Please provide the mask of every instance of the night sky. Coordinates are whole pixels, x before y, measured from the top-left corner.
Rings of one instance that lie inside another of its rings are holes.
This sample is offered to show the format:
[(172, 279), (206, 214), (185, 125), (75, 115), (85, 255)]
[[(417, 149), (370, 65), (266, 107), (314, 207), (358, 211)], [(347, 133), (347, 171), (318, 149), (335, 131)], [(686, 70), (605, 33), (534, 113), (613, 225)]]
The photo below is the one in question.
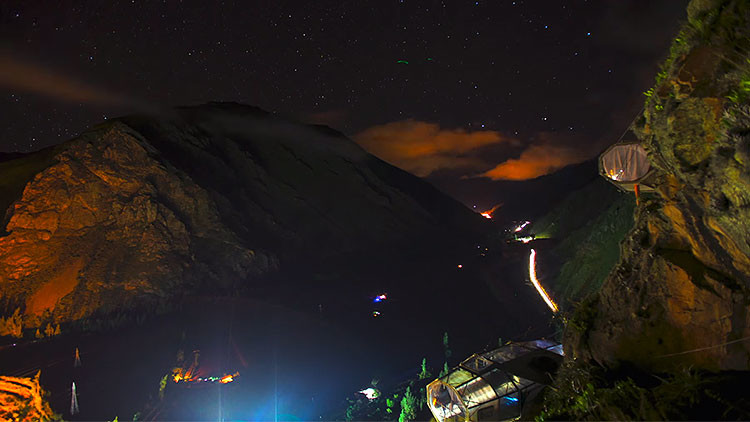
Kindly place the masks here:
[(619, 137), (643, 104), (642, 92), (649, 88), (685, 13), (686, 0), (537, 1), (470, 1), (392, 0), (210, 2), (202, 1), (96, 1), (84, 2), (2, 1), (0, 14), (0, 151), (31, 151), (72, 138), (86, 128), (108, 118), (129, 113), (213, 101), (239, 101), (305, 121), (327, 124), (349, 135), (375, 154), (418, 175), (442, 178), (485, 176), (494, 179), (528, 179), (592, 157)]

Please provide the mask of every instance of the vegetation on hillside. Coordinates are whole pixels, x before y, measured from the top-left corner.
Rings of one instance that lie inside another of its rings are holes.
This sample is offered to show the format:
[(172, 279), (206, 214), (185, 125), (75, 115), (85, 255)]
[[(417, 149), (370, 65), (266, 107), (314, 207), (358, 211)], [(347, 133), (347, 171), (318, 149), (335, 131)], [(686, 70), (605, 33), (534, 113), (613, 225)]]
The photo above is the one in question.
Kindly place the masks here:
[[(663, 354), (639, 355), (639, 360), (630, 360), (617, 351), (643, 349), (647, 340), (661, 345), (668, 342), (652, 334), (658, 331), (647, 326), (650, 309), (664, 306), (644, 286), (651, 286), (669, 276), (649, 265), (651, 254), (689, 275), (688, 282), (698, 284), (704, 271), (716, 271), (704, 266), (690, 250), (680, 250), (679, 258), (688, 257), (685, 263), (663, 256), (665, 249), (640, 250), (649, 246), (648, 234), (668, 236), (680, 226), (665, 218), (662, 226), (643, 228), (648, 223), (660, 224), (655, 218), (646, 219), (660, 212), (655, 199), (641, 208), (636, 222), (638, 230), (628, 236), (629, 247), (626, 259), (617, 264), (619, 270), (629, 276), (607, 280), (604, 295), (592, 295), (580, 302), (567, 322), (565, 341), (568, 358), (545, 397), (544, 410), (537, 420), (750, 420), (750, 402), (746, 393), (750, 379), (745, 371), (710, 372), (692, 367), (669, 364), (704, 349), (698, 348)], [(651, 89), (647, 90), (644, 114), (634, 127), (652, 162), (672, 183), (663, 183), (659, 188), (684, 191), (690, 188), (705, 194), (698, 203), (685, 205), (666, 192), (676, 216), (703, 222), (706, 214), (716, 219), (712, 230), (722, 230), (726, 238), (745, 239), (748, 213), (750, 177), (746, 169), (750, 153), (750, 2), (743, 0), (693, 0), (688, 7), (688, 19), (675, 39)], [(726, 246), (709, 244), (710, 236), (707, 230), (697, 236), (685, 231), (684, 237), (694, 242), (693, 247), (720, 252)], [(613, 300), (621, 292), (629, 298), (646, 297), (652, 302), (633, 300), (634, 308), (627, 308), (628, 302)], [(635, 325), (641, 342), (630, 341), (623, 333), (629, 324)], [(654, 314), (652, 321), (666, 321), (674, 315)], [(713, 302), (701, 302), (706, 308), (722, 303), (719, 297)], [(580, 264), (575, 259), (569, 262), (575, 272)], [(681, 326), (669, 327), (678, 333)], [(686, 314), (692, 319), (698, 318), (691, 312)]]
[(552, 251), (562, 266), (553, 279), (552, 288), (564, 306), (578, 301), (586, 295), (597, 290), (619, 258), (619, 244), (632, 227), (635, 202), (634, 196), (621, 192), (603, 179), (598, 179), (572, 193), (536, 223), (534, 227), (537, 237), (560, 239)]
[(713, 373), (689, 370), (674, 374), (649, 374), (623, 371), (616, 373), (606, 371), (599, 367), (587, 365), (574, 361), (567, 361), (559, 371), (554, 388), (550, 388), (546, 393), (544, 411), (537, 417), (537, 421), (552, 420), (709, 420), (715, 419), (732, 420), (750, 420), (750, 402), (745, 393), (749, 387), (747, 378), (743, 372)]

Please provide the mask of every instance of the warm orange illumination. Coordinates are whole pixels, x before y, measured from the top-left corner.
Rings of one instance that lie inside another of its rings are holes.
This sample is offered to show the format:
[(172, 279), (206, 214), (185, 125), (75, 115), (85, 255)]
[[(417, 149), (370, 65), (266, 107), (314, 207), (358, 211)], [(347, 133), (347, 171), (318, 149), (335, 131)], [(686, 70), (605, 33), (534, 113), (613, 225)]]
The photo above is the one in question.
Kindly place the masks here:
[(404, 120), (371, 127), (355, 135), (354, 140), (369, 152), (422, 178), (439, 169), (473, 169), (467, 172), (477, 172), (486, 168), (486, 164), (472, 153), (478, 149), (490, 145), (517, 142), (491, 130), (468, 131), (461, 129), (450, 129), (442, 128), (437, 124), (413, 120)]
[(529, 260), (529, 273), (532, 283), (549, 307), (553, 312), (558, 312), (558, 307), (552, 300), (545, 290), (541, 285), (538, 280), (536, 274), (536, 253), (534, 249), (531, 249)]
[(562, 145), (555, 145), (552, 143), (545, 144), (533, 145), (522, 152), (519, 158), (515, 159), (509, 159), (480, 175), (495, 180), (527, 180), (551, 173), (565, 166), (585, 161), (589, 156), (586, 151), (576, 147), (570, 147)]
[(233, 382), (235, 376), (239, 375), (239, 373), (235, 373), (235, 374), (226, 375), (222, 377), (219, 381), (220, 383), (224, 384), (228, 383)]
[(496, 204), (496, 205), (491, 208), (491, 209), (484, 211), (480, 213), (482, 216), (488, 219), (492, 219), (493, 217), (492, 218), (493, 213), (503, 204)]
[(26, 422), (44, 420), (52, 420), (54, 415), (45, 398), (45, 393), (39, 383), (40, 372), (37, 372), (36, 376), (32, 378), (23, 378), (4, 376), (0, 376), (0, 419)]

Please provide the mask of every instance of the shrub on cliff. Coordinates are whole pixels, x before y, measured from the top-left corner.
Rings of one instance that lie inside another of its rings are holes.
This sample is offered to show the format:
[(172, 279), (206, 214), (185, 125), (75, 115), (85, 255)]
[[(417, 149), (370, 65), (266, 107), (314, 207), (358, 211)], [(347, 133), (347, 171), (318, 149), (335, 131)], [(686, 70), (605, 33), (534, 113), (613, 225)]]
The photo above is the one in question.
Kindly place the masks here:
[(0, 336), (9, 336), (17, 338), (22, 338), (23, 336), (22, 330), (23, 326), (22, 316), (20, 313), (20, 309), (17, 308), (12, 315), (5, 318), (0, 317)]

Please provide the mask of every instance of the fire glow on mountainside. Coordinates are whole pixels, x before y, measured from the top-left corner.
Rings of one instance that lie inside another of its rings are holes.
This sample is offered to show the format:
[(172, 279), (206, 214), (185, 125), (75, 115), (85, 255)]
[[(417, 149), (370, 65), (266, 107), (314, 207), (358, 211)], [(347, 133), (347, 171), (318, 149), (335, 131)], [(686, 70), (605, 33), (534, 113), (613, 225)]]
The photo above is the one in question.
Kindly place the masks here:
[(501, 204), (497, 204), (490, 209), (486, 211), (480, 212), (481, 213), (479, 214), (488, 219), (492, 219), (493, 217), (492, 215), (494, 212)]
[(530, 278), (533, 284), (537, 290), (549, 307), (553, 312), (557, 312), (558, 308), (557, 306), (544, 289), (539, 282), (536, 275), (536, 251), (533, 249), (531, 249), (529, 260), (529, 272)]

